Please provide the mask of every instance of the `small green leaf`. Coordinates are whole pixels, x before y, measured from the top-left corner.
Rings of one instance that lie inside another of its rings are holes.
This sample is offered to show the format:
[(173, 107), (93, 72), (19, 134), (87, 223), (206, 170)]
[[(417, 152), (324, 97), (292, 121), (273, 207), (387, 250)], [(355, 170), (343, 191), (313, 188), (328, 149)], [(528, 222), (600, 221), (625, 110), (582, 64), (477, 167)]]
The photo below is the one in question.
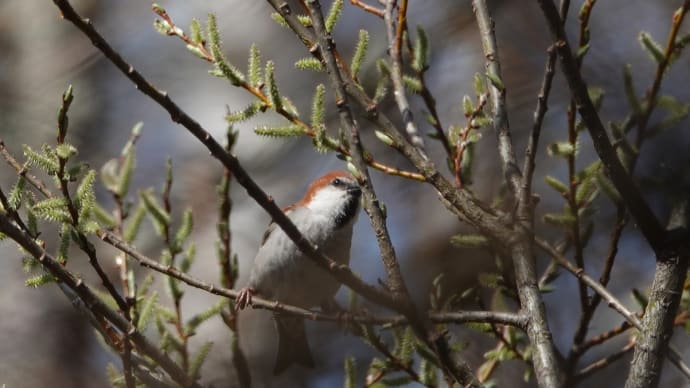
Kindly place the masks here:
[(500, 77), (496, 74), (489, 72), (485, 74), (491, 83), (498, 91), (502, 93), (503, 92), (505, 88), (503, 83)]
[(67, 209), (67, 201), (63, 198), (49, 198), (32, 205), (32, 212), (38, 217), (50, 221), (71, 222), (71, 218)]
[(578, 186), (576, 190), (576, 196), (575, 201), (578, 206), (582, 206), (588, 203), (592, 202), (598, 193), (595, 177), (596, 171), (587, 177), (582, 180)]
[(281, 14), (277, 12), (273, 12), (270, 16), (276, 23), (283, 27), (288, 27), (288, 25), (286, 21)]
[(665, 56), (664, 51), (661, 45), (654, 40), (648, 32), (642, 31), (639, 35), (639, 39), (642, 46), (648, 53), (653, 60), (658, 64), (663, 61)]
[(478, 234), (458, 234), (451, 237), (450, 241), (452, 245), (461, 248), (484, 248), (489, 246), (489, 240), (486, 236)]
[(273, 61), (269, 61), (266, 63), (265, 76), (265, 81), (269, 91), (269, 97), (272, 107), (277, 111), (282, 110), (282, 102), (280, 94), (276, 83), (275, 78), (274, 72), (275, 68)]
[(429, 54), (429, 44), (427, 35), (425, 31), (419, 24), (417, 27), (417, 36), (414, 43), (413, 50), (413, 60), (411, 65), (414, 70), (418, 72), (423, 72), (428, 68)]
[(140, 197), (149, 215), (151, 220), (159, 235), (162, 235), (164, 230), (169, 226), (170, 222), (170, 217), (168, 213), (161, 207), (157, 200), (154, 196), (151, 190), (147, 190), (140, 193)]
[(486, 88), (485, 81), (481, 74), (479, 73), (475, 73), (474, 78), (474, 87), (475, 93), (479, 96), (484, 95), (486, 92)]
[(60, 243), (58, 248), (58, 252), (56, 256), (56, 259), (59, 263), (64, 265), (68, 259), (68, 252), (71, 240), (71, 226), (67, 223), (63, 223), (59, 234), (60, 238)]
[(588, 88), (588, 94), (590, 99), (596, 110), (599, 110), (604, 96), (604, 90), (599, 87), (591, 86), (589, 87)]
[(128, 220), (125, 226), (123, 234), (123, 240), (129, 243), (133, 242), (138, 232), (142, 222), (143, 218), (146, 214), (146, 207), (141, 203), (137, 207), (132, 216)]
[(284, 96), (282, 96), (281, 101), (283, 108), (283, 110), (287, 112), (290, 116), (295, 117), (299, 117), (299, 113), (295, 105), (288, 97)]
[(569, 190), (567, 186), (559, 180), (553, 176), (547, 175), (544, 179), (547, 184), (552, 188), (557, 191), (561, 194), (567, 194)]
[(35, 166), (41, 169), (45, 172), (52, 176), (56, 175), (59, 170), (59, 164), (56, 158), (50, 155), (49, 148), (46, 148), (43, 152), (39, 153), (33, 150), (29, 146), (25, 145), (23, 146), (24, 153), (28, 160), (28, 164)]
[(211, 49), (214, 59), (216, 74), (228, 79), (233, 85), (238, 86), (244, 82), (244, 77), (240, 71), (230, 64), (224, 56), (222, 52), (221, 42), (219, 33), (217, 26), (215, 15), (209, 13), (208, 24), (208, 33)]
[(576, 54), (576, 58), (580, 60), (585, 56), (588, 51), (590, 47), (590, 43), (587, 43), (586, 45), (579, 47)]
[(312, 27), (312, 23), (311, 18), (307, 15), (306, 15), (301, 14), (296, 16), (298, 20), (303, 26), (308, 27)]
[(389, 146), (393, 146), (395, 143), (393, 139), (387, 134), (379, 130), (374, 130), (375, 135), (380, 141)]
[(62, 144), (57, 145), (55, 149), (57, 156), (62, 159), (68, 159), (72, 156), (76, 154), (77, 154), (77, 149), (73, 146), (70, 144), (66, 143), (62, 143)]
[(85, 222), (90, 218), (92, 209), (95, 205), (96, 199), (95, 197), (94, 186), (96, 175), (95, 170), (90, 170), (79, 185), (77, 190), (76, 203), (79, 210), (79, 222)]
[(632, 74), (631, 65), (627, 63), (623, 68), (623, 73), (625, 92), (628, 103), (636, 116), (640, 116), (642, 109), (635, 90), (634, 85)]
[(325, 21), (325, 26), (327, 33), (331, 33), (341, 14), (343, 6), (344, 0), (335, 0), (332, 4)]
[(403, 334), (400, 345), (397, 355), (400, 361), (409, 366), (412, 362), (412, 358), (415, 340), (415, 336), (411, 326), (407, 326)]
[(253, 43), (250, 48), (248, 67), (249, 81), (251, 86), (256, 87), (260, 85), (262, 81), (260, 52), (257, 45)]
[(37, 288), (47, 284), (56, 282), (57, 279), (49, 274), (46, 273), (29, 278), (25, 280), (25, 285), (28, 287)]
[(200, 377), (200, 373), (201, 367), (206, 359), (211, 349), (213, 342), (208, 341), (204, 343), (194, 356), (191, 361), (189, 369), (189, 373), (195, 380)]
[(300, 136), (305, 133), (303, 128), (297, 125), (289, 125), (287, 126), (260, 126), (255, 128), (254, 131), (257, 135), (272, 137), (291, 137)]
[(198, 327), (209, 319), (219, 314), (223, 307), (227, 305), (227, 300), (222, 300), (209, 308), (195, 315), (187, 321), (185, 328), (186, 335), (193, 335)]
[(302, 70), (310, 70), (320, 72), (324, 71), (324, 67), (319, 59), (312, 57), (306, 57), (300, 59), (296, 61), (294, 65), (297, 69)]
[(8, 204), (12, 210), (17, 210), (20, 208), (26, 185), (26, 181), (23, 176), (19, 176), (18, 180), (13, 186), (9, 193), (8, 198)]
[(463, 112), (465, 116), (465, 117), (469, 118), (472, 114), (474, 110), (474, 108), (471, 100), (469, 96), (464, 94), (463, 99)]
[(602, 168), (596, 175), (596, 180), (599, 187), (614, 203), (620, 203), (622, 199), (618, 191), (608, 177), (607, 177)]
[(191, 40), (196, 43), (201, 45), (204, 41), (201, 30), (201, 26), (198, 20), (199, 19), (193, 18), (190, 24), (190, 32)]
[(569, 142), (557, 142), (548, 146), (547, 150), (549, 154), (553, 156), (568, 157), (572, 156), (576, 154), (576, 146)]
[(351, 68), (351, 72), (354, 79), (358, 79), (358, 74), (367, 51), (368, 47), (369, 39), (369, 35), (368, 31), (364, 30), (360, 30), (359, 33), (358, 40), (352, 60), (350, 68)]
[(544, 222), (557, 226), (564, 227), (571, 227), (575, 224), (576, 220), (572, 214), (556, 213), (548, 213), (543, 216)]
[(413, 92), (411, 93), (419, 94), (422, 90), (422, 84), (420, 79), (416, 77), (405, 75), (403, 75), (403, 83), (408, 91)]
[(158, 293), (153, 290), (152, 294), (144, 299), (144, 302), (139, 304), (141, 307), (139, 311), (139, 315), (137, 325), (138, 330), (142, 331), (146, 330), (150, 322), (152, 314), (155, 308), (158, 301)]
[(184, 210), (182, 222), (177, 232), (173, 241), (173, 253), (175, 254), (180, 252), (185, 241), (191, 233), (193, 226), (193, 220), (192, 209), (188, 208)]
[(191, 267), (195, 259), (196, 255), (196, 244), (192, 241), (188, 246), (188, 247), (182, 258), (180, 265), (180, 271), (187, 273)]
[(225, 119), (227, 122), (232, 124), (248, 120), (257, 114), (264, 106), (263, 102), (257, 100), (257, 101), (251, 103), (245, 108), (241, 110), (232, 112), (228, 110), (226, 114)]
[(325, 94), (325, 86), (322, 84), (318, 84), (316, 88), (312, 102), (311, 127), (313, 128), (322, 127), (324, 124), (325, 110), (324, 106)]

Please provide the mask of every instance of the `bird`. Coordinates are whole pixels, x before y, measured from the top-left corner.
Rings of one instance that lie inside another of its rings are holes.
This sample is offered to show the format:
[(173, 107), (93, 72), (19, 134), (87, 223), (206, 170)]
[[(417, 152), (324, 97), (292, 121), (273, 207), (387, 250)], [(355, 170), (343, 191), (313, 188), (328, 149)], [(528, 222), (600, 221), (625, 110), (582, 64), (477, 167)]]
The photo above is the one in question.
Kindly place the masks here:
[[(301, 251), (278, 225), (272, 222), (264, 234), (262, 243), (253, 261), (247, 286), (240, 291), (236, 303), (237, 308), (241, 309), (251, 304), (252, 295), (257, 294), (264, 298), (304, 308), (326, 306), (331, 303), (341, 284)], [(339, 264), (349, 265), (353, 227), (360, 209), (361, 188), (353, 176), (345, 171), (332, 171), (314, 180), (309, 186), (303, 198), (282, 210), (309, 241), (319, 247), (324, 254)], [(302, 318), (274, 312), (274, 320), (278, 335), (278, 349), (273, 374), (278, 375), (295, 363), (313, 369), (314, 363)]]

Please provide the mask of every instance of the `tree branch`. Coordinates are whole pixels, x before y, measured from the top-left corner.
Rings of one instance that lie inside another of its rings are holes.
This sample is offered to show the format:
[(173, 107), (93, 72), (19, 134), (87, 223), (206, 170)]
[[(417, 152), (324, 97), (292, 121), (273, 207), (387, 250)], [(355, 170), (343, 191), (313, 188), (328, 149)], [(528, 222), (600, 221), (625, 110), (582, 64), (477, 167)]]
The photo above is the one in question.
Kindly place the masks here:
[[(389, 287), (399, 305), (397, 310), (407, 317), (417, 336), (436, 352), (443, 367), (459, 384), (471, 386), (476, 385), (476, 379), (468, 365), (457, 357), (452, 357), (447, 348), (447, 342), (443, 335), (432, 339), (431, 331), (424, 319), (420, 316), (410, 297), (402, 277), (392, 244), (389, 237), (382, 210), (374, 193), (363, 156), (363, 150), (359, 137), (358, 127), (355, 123), (348, 103), (348, 99), (340, 70), (333, 54), (334, 42), (325, 27), (321, 6), (318, 0), (307, 0), (306, 4), (309, 10), (317, 39), (318, 45), (309, 49), (313, 52), (318, 50), (325, 65), (335, 93), (335, 98), (342, 124), (350, 134), (350, 142), (355, 151), (352, 155), (355, 166), (358, 170), (357, 178), (363, 190), (365, 201), (365, 209), (369, 215), (378, 241), (381, 254), (386, 269)], [(417, 150), (424, 156), (420, 145)]]
[(43, 267), (59, 280), (63, 284), (73, 290), (92, 312), (103, 317), (113, 324), (121, 333), (126, 333), (139, 351), (155, 360), (176, 382), (186, 387), (201, 387), (198, 383), (191, 380), (167, 355), (163, 353), (143, 335), (138, 331), (136, 327), (115, 311), (111, 309), (86, 285), (82, 279), (76, 277), (68, 271), (26, 233), (13, 224), (5, 213), (0, 212), (0, 231), (7, 235), (41, 263)]
[(498, 140), (498, 149), (505, 181), (512, 193), (517, 196), (520, 191), (522, 177), (514, 152), (508, 118), (506, 100), (506, 91), (501, 73), (493, 21), (490, 14), (485, 0), (473, 0), (472, 4), (479, 29), (484, 54), (486, 62), (485, 66), (489, 80), (489, 89), (493, 111), (493, 126), (496, 132)]
[[(237, 298), (239, 291), (217, 286), (203, 281), (189, 275), (172, 266), (164, 265), (153, 259), (148, 257), (129, 244), (123, 241), (111, 232), (102, 230), (98, 234), (101, 239), (119, 250), (127, 254), (141, 265), (155, 271), (177, 279), (192, 287), (203, 290), (212, 294), (229, 298), (233, 300)], [(254, 296), (252, 296), (252, 308), (265, 309), (283, 314), (292, 315), (315, 321), (357, 323), (379, 325), (400, 325), (409, 323), (407, 318), (401, 315), (391, 316), (376, 316), (368, 314), (359, 314), (331, 315), (281, 303), (277, 301), (267, 300)], [(460, 311), (456, 312), (429, 312), (429, 318), (433, 323), (457, 323), (480, 322), (508, 325), (520, 328), (525, 328), (525, 316), (514, 313), (487, 311)]]
[[(555, 260), (562, 267), (588, 286), (595, 292), (600, 295), (603, 300), (607, 302), (608, 306), (620, 314), (633, 326), (638, 330), (643, 331), (643, 325), (638, 316), (629, 310), (612, 294), (600, 283), (588, 275), (581, 269), (572, 264), (564, 255), (559, 252), (543, 239), (536, 238), (535, 243)], [(666, 357), (685, 375), (687, 379), (690, 379), (690, 368), (682, 359), (679, 353), (672, 347), (668, 347), (668, 352), (666, 352)]]
[(555, 40), (555, 47), (561, 62), (561, 69), (567, 81), (581, 117), (589, 131), (597, 153), (610, 176), (618, 192), (623, 193), (623, 199), (645, 238), (655, 251), (660, 248), (664, 239), (665, 232), (658, 220), (642, 196), (631, 177), (622, 165), (610, 141), (599, 116), (588, 94), (587, 86), (581, 76), (575, 59), (571, 51), (559, 14), (551, 0), (537, 0), (543, 12), (550, 29)]
[(675, 229), (670, 231), (670, 238), (664, 250), (658, 253), (654, 278), (642, 322), (641, 332), (637, 339), (630, 370), (626, 383), (626, 388), (641, 387), (654, 387), (658, 386), (663, 364), (663, 356), (667, 351), (670, 340), (673, 334), (675, 316), (680, 302), (687, 273), (690, 259), (690, 249), (687, 243), (689, 238), (687, 230), (688, 216), (688, 202), (685, 198), (672, 212), (669, 229)]
[(388, 51), (391, 58), (391, 78), (393, 86), (393, 95), (401, 115), (407, 133), (411, 142), (419, 151), (422, 156), (426, 159), (423, 139), (420, 135), (407, 99), (402, 73), (402, 40), (403, 31), (406, 30), (406, 13), (408, 0), (402, 0), (401, 4), (398, 10), (397, 27), (393, 13), (397, 0), (387, 0), (384, 12), (384, 21), (386, 28), (386, 34), (388, 42)]
[(138, 90), (148, 96), (166, 110), (171, 116), (171, 120), (183, 126), (203, 144), (210, 152), (213, 157), (217, 159), (227, 168), (232, 171), (238, 183), (243, 186), (251, 197), (270, 215), (272, 219), (286, 234), (303, 253), (341, 282), (365, 298), (394, 310), (399, 308), (397, 300), (388, 293), (378, 288), (365, 283), (346, 266), (338, 264), (323, 254), (321, 250), (305, 238), (296, 227), (274, 202), (256, 183), (242, 166), (235, 156), (226, 152), (223, 148), (202, 126), (185, 112), (164, 92), (160, 91), (152, 84), (131, 65), (124, 60), (95, 29), (89, 20), (82, 18), (66, 0), (52, 0), (61, 11), (64, 18), (72, 23), (90, 39), (95, 47), (136, 85)]

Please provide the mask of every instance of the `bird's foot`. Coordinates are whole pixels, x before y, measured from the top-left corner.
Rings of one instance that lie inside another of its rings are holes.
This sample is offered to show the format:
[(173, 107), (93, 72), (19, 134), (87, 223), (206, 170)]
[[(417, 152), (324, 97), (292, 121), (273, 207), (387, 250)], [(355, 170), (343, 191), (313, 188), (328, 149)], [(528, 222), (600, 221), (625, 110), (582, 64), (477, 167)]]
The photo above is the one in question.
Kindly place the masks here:
[(239, 291), (239, 293), (235, 301), (235, 311), (237, 312), (243, 309), (252, 304), (252, 297), (254, 292), (255, 292), (253, 288), (249, 287), (245, 287)]

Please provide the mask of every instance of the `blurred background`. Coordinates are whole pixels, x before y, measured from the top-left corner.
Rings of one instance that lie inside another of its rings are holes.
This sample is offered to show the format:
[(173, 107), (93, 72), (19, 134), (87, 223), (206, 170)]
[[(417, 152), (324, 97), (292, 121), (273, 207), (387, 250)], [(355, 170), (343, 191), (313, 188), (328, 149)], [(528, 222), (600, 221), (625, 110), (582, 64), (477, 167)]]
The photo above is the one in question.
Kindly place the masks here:
[[(108, 160), (118, 155), (136, 122), (145, 123), (137, 149), (138, 166), (133, 181), (134, 188), (161, 187), (166, 158), (172, 157), (174, 172), (173, 205), (179, 216), (186, 206), (195, 209), (195, 239), (199, 252), (191, 273), (209, 282), (217, 282), (218, 272), (215, 253), (216, 189), (222, 170), (199, 142), (172, 121), (162, 109), (140, 93), (71, 24), (64, 22), (51, 2), (35, 0), (3, 0), (0, 4), (0, 137), (18, 158), (24, 143), (36, 148), (55, 139), (55, 114), (61, 94), (70, 83), (75, 87), (67, 140), (78, 147), (81, 159), (97, 170)], [(12, 242), (0, 242), (0, 383), (12, 387), (107, 387), (105, 364), (120, 361), (96, 343), (95, 333), (54, 286), (32, 289), (25, 287), (20, 257)], [(237, 111), (253, 100), (246, 92), (208, 74), (209, 64), (190, 54), (179, 40), (156, 33), (149, 2), (80, 0), (72, 2), (126, 59), (220, 140), (224, 135), (226, 106)], [(438, 202), (432, 187), (371, 171), (376, 190), (388, 210), (388, 225), (406, 278), (419, 306), (427, 305), (431, 281), (442, 272), (446, 286), (459, 292), (477, 284), (478, 274), (492, 270), (494, 260), (486, 255), (452, 247), (448, 239), (465, 228)], [(622, 81), (622, 66), (630, 62), (639, 95), (650, 85), (655, 67), (638, 43), (638, 31), (646, 30), (658, 41), (664, 43), (672, 13), (681, 1), (610, 0), (596, 5), (590, 23), (592, 42), (582, 70), (589, 83), (607, 90), (601, 113), (603, 121), (622, 120), (628, 112)], [(244, 70), (251, 42), (260, 48), (263, 60), (275, 60), (280, 90), (308, 117), (314, 86), (328, 81), (323, 74), (293, 69), (294, 61), (309, 55), (293, 34), (273, 22), (267, 2), (234, 0), (160, 1), (175, 22), (186, 30), (192, 17), (205, 21), (208, 12), (216, 12), (229, 61)], [(483, 57), (470, 1), (462, 0), (411, 1), (407, 23), (424, 25), (431, 42), (431, 67), (425, 79), (437, 100), (442, 124), (465, 125), (461, 105), (463, 94), (473, 95), (471, 77), (483, 71)], [(529, 132), (550, 38), (539, 8), (531, 2), (489, 1), (496, 23), (502, 68), (508, 93), (509, 117), (520, 158)], [(342, 385), (342, 349), (355, 356), (361, 378), (374, 352), (331, 324), (308, 324), (308, 330), (318, 369), (293, 368), (278, 379), (271, 376), (276, 338), (268, 312), (243, 313), (240, 335), (256, 387), (283, 386), (329, 387)], [(345, 167), (333, 154), (315, 152), (309, 139), (266, 139), (253, 133), (256, 124), (283, 124), (281, 118), (268, 113), (238, 126), (239, 140), (234, 152), (255, 179), (282, 207), (300, 198), (309, 180), (329, 170)], [(534, 187), (540, 195), (539, 213), (561, 209), (563, 202), (542, 181), (545, 174), (566, 178), (566, 164), (543, 151), (550, 142), (566, 139), (567, 87), (560, 76), (556, 76), (544, 127)], [(632, 287), (644, 290), (649, 286), (654, 266), (649, 248), (632, 226), (625, 230), (610, 289), (632, 308), (637, 308), (630, 295)], [(344, 13), (333, 34), (340, 51), (351, 54), (358, 29), (367, 29), (372, 37), (362, 79), (370, 91), (376, 85), (375, 59), (386, 55), (385, 34), (381, 20), (346, 3)], [(240, 259), (242, 286), (269, 217), (234, 184), (232, 221), (233, 249)], [(687, 163), (687, 120), (645, 145), (637, 171), (641, 178), (671, 176)], [(576, 303), (562, 303), (576, 298), (577, 283), (566, 274), (555, 281), (556, 291), (545, 295), (551, 329), (561, 351), (567, 353), (580, 314)], [(203, 370), (204, 382), (218, 386), (234, 386), (228, 330), (219, 320), (204, 325), (192, 343), (199, 347), (207, 338), (216, 342)], [(373, 284), (383, 275), (375, 238), (364, 213), (356, 225), (351, 264), (354, 271)], [(488, 202), (501, 190), (493, 134), (486, 133), (477, 150), (473, 190)], [(591, 274), (598, 276), (616, 211), (604, 197), (600, 200), (595, 235), (585, 254)], [(473, 368), (479, 366), (495, 341), (471, 329), (456, 329), (453, 334), (468, 345), (463, 353)], [(688, 55), (684, 55), (668, 74), (661, 91), (689, 102)], [(623, 384), (628, 368), (629, 356), (587, 379), (584, 384)], [(362, 118), (365, 142), (377, 158), (399, 168), (412, 168), (394, 152), (378, 145)], [(208, 307), (218, 299), (188, 288), (182, 307), (187, 317)], [(499, 386), (517, 386), (525, 369), (513, 361), (502, 366), (497, 373)], [(602, 307), (593, 321), (590, 333), (598, 333), (623, 322), (619, 316)], [(149, 225), (136, 246), (150, 255), (158, 254), (160, 243)], [(623, 337), (585, 355), (583, 365), (623, 346)], [(666, 217), (669, 202), (661, 190), (649, 190), (649, 197), (660, 216)], [(661, 386), (679, 386), (686, 384), (672, 365), (665, 368)], [(589, 139), (583, 135), (578, 163), (581, 168), (594, 159)], [(75, 256), (69, 265), (96, 286), (84, 257)], [(16, 180), (12, 170), (0, 162), (0, 186), (7, 189)], [(580, 1), (573, 1), (567, 28), (575, 40)], [(441, 146), (428, 139), (429, 152), (439, 166), (444, 166)], [(115, 279), (114, 252), (103, 247), (104, 265)], [(679, 331), (672, 343), (686, 350), (688, 335)], [(557, 232), (538, 221), (538, 229), (546, 236), (556, 238)], [(96, 195), (108, 206), (110, 200), (101, 186)], [(410, 97), (419, 118), (422, 100)], [(383, 106), (397, 118), (391, 98)], [(331, 131), (337, 128), (337, 118), (331, 108)], [(548, 260), (538, 257), (539, 268), (544, 269)], [(345, 303), (348, 292), (341, 290), (339, 300)], [(43, 236), (52, 247), (56, 242), (47, 234)]]

